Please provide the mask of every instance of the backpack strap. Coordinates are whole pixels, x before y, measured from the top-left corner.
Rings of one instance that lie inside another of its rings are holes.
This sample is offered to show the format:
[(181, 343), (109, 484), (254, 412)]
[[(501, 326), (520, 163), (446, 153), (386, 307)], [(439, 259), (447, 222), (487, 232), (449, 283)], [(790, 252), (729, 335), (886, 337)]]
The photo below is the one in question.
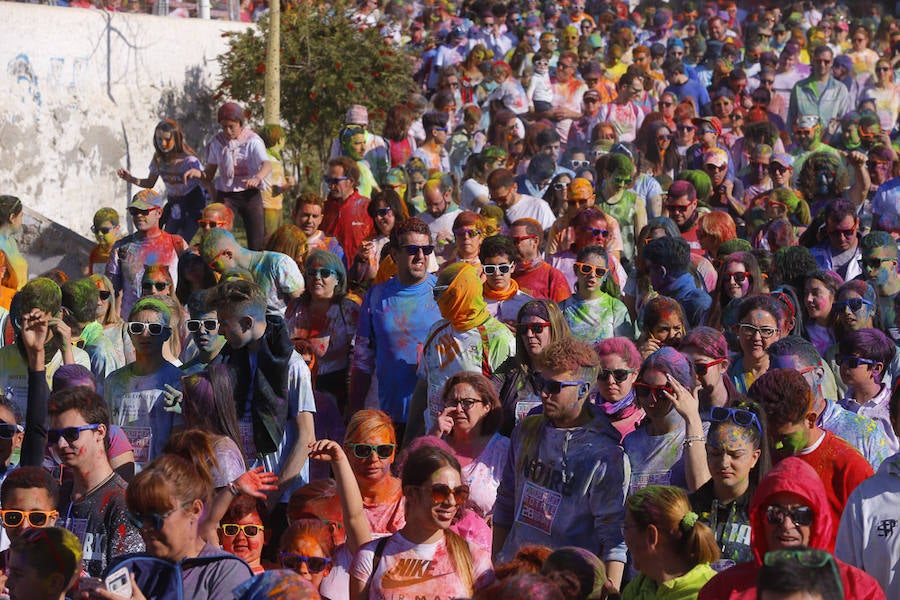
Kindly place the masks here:
[(391, 536), (385, 536), (378, 540), (375, 548), (372, 565), (371, 574), (364, 588), (363, 592), (365, 597), (368, 597), (369, 589), (371, 585), (372, 581), (380, 563), (386, 545)]

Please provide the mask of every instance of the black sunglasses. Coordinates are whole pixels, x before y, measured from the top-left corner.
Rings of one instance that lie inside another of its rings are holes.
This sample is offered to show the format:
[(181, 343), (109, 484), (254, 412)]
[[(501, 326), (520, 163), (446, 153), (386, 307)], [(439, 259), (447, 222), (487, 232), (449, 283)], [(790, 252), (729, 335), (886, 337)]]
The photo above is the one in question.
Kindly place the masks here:
[(856, 356), (844, 355), (839, 355), (836, 357), (839, 365), (846, 365), (849, 369), (854, 369), (858, 367), (862, 364), (871, 365), (877, 364), (877, 361)]
[(410, 244), (403, 246), (403, 248), (409, 256), (417, 256), (421, 250), (425, 256), (431, 255), (434, 251), (434, 245), (418, 245)]
[(111, 295), (111, 292), (107, 290), (99, 290), (99, 299), (103, 301), (108, 301)]
[(630, 369), (605, 369), (598, 372), (598, 381), (607, 381), (611, 375), (616, 383), (623, 383), (634, 370)]
[(377, 445), (358, 443), (349, 443), (348, 446), (352, 451), (353, 455), (360, 460), (365, 460), (371, 457), (375, 452), (380, 459), (387, 459), (393, 456), (396, 446), (395, 444), (381, 444)]
[(805, 506), (801, 506), (791, 509), (786, 508), (778, 505), (768, 505), (766, 515), (768, 522), (775, 525), (782, 524), (785, 518), (789, 516), (794, 524), (800, 526), (808, 526), (812, 524), (814, 515), (812, 508)]
[(546, 379), (538, 374), (534, 374), (533, 381), (535, 390), (539, 393), (546, 393), (552, 395), (559, 394), (564, 388), (584, 385), (585, 381), (563, 381), (551, 379)]
[(525, 336), (529, 332), (535, 335), (540, 335), (545, 328), (551, 327), (551, 324), (547, 322), (539, 322), (537, 323), (532, 323), (518, 324), (516, 330), (518, 335)]
[(217, 331), (219, 326), (219, 321), (216, 319), (190, 319), (185, 322), (187, 330), (192, 333), (200, 332), (202, 330), (209, 333)]
[(161, 281), (151, 282), (153, 281), (149, 281), (141, 283), (142, 290), (151, 290), (162, 291), (171, 285), (167, 282)]
[(279, 555), (280, 562), (282, 567), (296, 571), (302, 564), (306, 564), (308, 571), (313, 574), (322, 573), (331, 563), (331, 558), (308, 556), (285, 552), (281, 552)]

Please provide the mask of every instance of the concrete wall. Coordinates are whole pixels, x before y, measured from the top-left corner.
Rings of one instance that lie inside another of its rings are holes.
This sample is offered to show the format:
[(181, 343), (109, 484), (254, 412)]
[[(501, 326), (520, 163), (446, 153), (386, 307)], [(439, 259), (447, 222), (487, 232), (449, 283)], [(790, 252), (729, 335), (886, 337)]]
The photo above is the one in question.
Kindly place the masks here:
[[(227, 49), (223, 32), (243, 30), (247, 24), (114, 13), (103, 11), (0, 2), (0, 21), (4, 24), (0, 41), (0, 89), (0, 192), (19, 196), (28, 208), (83, 236), (89, 237), (92, 215), (101, 206), (111, 206), (123, 213), (130, 194), (136, 193), (114, 174), (118, 168), (126, 167), (139, 177), (145, 176), (153, 150), (152, 139), (155, 124), (164, 117), (179, 119), (192, 146), (201, 150), (216, 128), (213, 95), (220, 79), (216, 57)], [(160, 180), (156, 189), (164, 191)]]

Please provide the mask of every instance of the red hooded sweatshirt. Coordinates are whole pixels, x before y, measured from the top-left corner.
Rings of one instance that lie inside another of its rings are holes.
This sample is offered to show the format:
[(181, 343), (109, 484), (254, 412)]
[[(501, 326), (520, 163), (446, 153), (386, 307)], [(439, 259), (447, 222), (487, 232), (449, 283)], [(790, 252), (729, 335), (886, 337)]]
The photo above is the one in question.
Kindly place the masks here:
[[(756, 559), (751, 562), (739, 564), (718, 574), (702, 588), (697, 600), (757, 600), (756, 581), (763, 557), (769, 549), (764, 533), (766, 513), (770, 498), (780, 492), (791, 492), (804, 499), (805, 504), (813, 509), (814, 516), (808, 547), (833, 552), (834, 532), (838, 525), (834, 520), (828, 502), (825, 488), (815, 470), (800, 458), (788, 457), (777, 464), (760, 483), (750, 503), (751, 543)], [(835, 559), (841, 575), (845, 598), (849, 600), (884, 600), (885, 596), (877, 581), (862, 570)]]

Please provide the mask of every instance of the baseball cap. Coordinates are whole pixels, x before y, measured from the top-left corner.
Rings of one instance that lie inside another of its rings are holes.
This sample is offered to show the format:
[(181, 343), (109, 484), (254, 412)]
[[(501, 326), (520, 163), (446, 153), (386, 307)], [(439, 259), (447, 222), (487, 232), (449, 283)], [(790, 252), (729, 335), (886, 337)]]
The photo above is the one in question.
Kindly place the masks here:
[(152, 189), (144, 189), (133, 196), (131, 203), (128, 206), (128, 208), (136, 208), (140, 210), (148, 210), (154, 208), (161, 208), (164, 203), (162, 196), (159, 193)]
[(728, 166), (728, 157), (726, 152), (718, 147), (708, 152), (704, 153), (703, 157), (704, 159), (704, 164), (712, 164), (717, 167)]
[(814, 115), (802, 115), (797, 120), (797, 127), (804, 129), (809, 129), (814, 127), (820, 124), (820, 120), (818, 116)]
[(775, 153), (770, 160), (770, 164), (777, 163), (783, 166), (788, 167), (792, 167), (794, 162), (793, 158), (789, 155), (781, 153)]
[(721, 122), (717, 117), (699, 117), (691, 119), (693, 124), (698, 127), (705, 123), (712, 126), (718, 135), (721, 135), (722, 131), (722, 127)]

